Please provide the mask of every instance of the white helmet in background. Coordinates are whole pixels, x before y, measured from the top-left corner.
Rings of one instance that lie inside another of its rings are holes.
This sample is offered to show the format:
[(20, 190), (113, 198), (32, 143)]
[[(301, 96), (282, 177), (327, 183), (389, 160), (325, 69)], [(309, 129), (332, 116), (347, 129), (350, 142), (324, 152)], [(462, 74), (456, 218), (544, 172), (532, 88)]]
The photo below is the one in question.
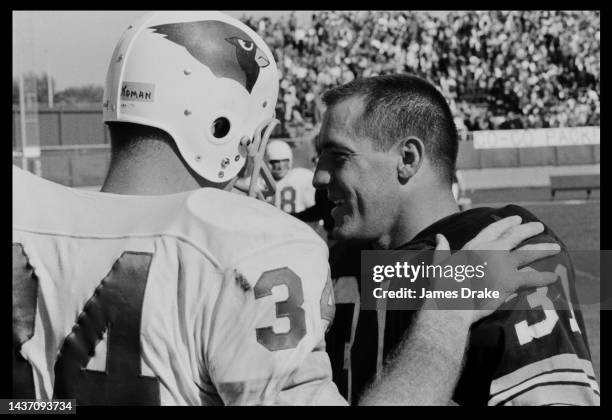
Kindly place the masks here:
[(199, 175), (212, 182), (220, 183), (233, 179), (248, 161), (252, 161), (251, 172), (263, 168), (261, 162), (268, 138), (277, 122), (274, 118), (279, 86), (279, 79), (275, 60), (271, 52), (260, 36), (243, 23), (222, 13), (210, 11), (165, 12), (148, 13), (125, 31), (114, 51), (108, 71), (103, 102), (103, 122), (126, 122), (155, 127), (168, 133), (174, 140), (184, 160)]
[(289, 145), (285, 141), (279, 140), (273, 140), (268, 143), (266, 150), (266, 156), (268, 161), (275, 160), (289, 160), (289, 168), (292, 164), (292, 151)]

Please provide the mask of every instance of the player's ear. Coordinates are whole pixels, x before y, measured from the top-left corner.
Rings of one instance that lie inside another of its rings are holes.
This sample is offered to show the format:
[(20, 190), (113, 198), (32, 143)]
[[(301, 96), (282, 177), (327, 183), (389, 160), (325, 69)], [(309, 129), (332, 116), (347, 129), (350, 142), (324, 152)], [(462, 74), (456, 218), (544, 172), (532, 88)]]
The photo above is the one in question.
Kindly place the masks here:
[(423, 161), (424, 153), (424, 144), (418, 137), (409, 137), (399, 141), (396, 145), (399, 156), (398, 157), (398, 163), (397, 168), (399, 181), (402, 185), (404, 184), (417, 173), (420, 168)]

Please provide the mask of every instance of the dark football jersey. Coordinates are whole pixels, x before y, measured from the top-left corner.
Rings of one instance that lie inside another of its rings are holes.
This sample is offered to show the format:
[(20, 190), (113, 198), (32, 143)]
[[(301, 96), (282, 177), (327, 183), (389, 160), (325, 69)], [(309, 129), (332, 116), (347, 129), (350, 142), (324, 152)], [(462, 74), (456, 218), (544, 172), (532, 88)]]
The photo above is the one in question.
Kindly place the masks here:
[[(577, 302), (574, 284), (574, 268), (566, 248), (556, 235), (547, 227), (543, 233), (522, 243), (558, 242), (563, 250), (556, 256), (535, 263), (530, 266), (539, 271), (551, 271), (559, 273), (559, 281), (547, 287), (521, 291), (505, 303), (505, 309), (530, 307), (534, 309), (500, 310), (474, 324), (471, 331), (465, 365), (452, 399), (462, 405), (548, 405), (557, 404), (598, 405), (600, 396), (592, 365), (582, 314), (568, 302)], [(350, 334), (345, 331), (353, 325), (334, 325), (327, 335), (328, 348), (336, 349), (336, 354), (330, 354), (335, 379), (340, 390), (355, 404), (368, 383), (380, 373), (384, 360), (397, 346), (413, 321), (415, 312), (395, 310), (362, 310)], [(408, 243), (398, 248), (405, 250), (435, 249), (435, 234), (441, 233), (445, 235), (454, 251), (460, 249), (486, 226), (502, 218), (513, 215), (521, 215), (523, 223), (539, 219), (520, 206), (510, 205), (499, 209), (478, 208), (451, 215), (429, 226)], [(342, 361), (337, 354), (341, 341), (346, 348)], [(358, 267), (349, 274), (359, 278), (358, 260), (353, 263)], [(330, 259), (333, 274), (335, 257), (332, 248)], [(351, 337), (350, 345), (346, 344), (346, 336)]]

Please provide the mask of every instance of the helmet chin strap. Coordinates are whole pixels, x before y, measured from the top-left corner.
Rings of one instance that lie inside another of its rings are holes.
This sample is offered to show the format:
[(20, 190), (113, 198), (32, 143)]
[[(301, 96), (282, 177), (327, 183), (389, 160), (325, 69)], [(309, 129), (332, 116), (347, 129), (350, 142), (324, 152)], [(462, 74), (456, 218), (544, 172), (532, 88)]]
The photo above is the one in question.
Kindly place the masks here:
[(258, 186), (258, 181), (260, 176), (264, 181), (271, 196), (276, 192), (276, 184), (272, 176), (268, 167), (264, 162), (265, 150), (271, 134), (276, 125), (280, 123), (278, 119), (270, 118), (265, 120), (256, 128), (253, 140), (246, 137), (241, 138), (241, 146), (245, 147), (247, 152), (246, 167), (244, 177), (250, 177), (250, 182), (248, 190), (236, 183), (237, 177), (229, 183), (225, 189), (230, 190), (235, 187), (240, 190), (246, 193), (251, 197), (255, 197), (266, 202), (266, 199)]

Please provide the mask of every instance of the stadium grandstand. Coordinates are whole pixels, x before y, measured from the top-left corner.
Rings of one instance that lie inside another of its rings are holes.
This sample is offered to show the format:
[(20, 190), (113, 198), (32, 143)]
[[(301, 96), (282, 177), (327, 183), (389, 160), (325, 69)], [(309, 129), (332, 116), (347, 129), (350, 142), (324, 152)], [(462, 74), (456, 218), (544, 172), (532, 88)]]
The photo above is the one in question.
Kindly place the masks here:
[(490, 11), (450, 12), (445, 15), (403, 11), (324, 11), (314, 13), (310, 22), (299, 22), (294, 14), (273, 21), (268, 17), (253, 18), (243, 17), (244, 21), (260, 34), (272, 48), (282, 73), (281, 87), (277, 113), (282, 122), (285, 135), (293, 135), (317, 124), (322, 113), (319, 94), (330, 87), (360, 77), (402, 72), (415, 73), (436, 83), (451, 103), (458, 128), (465, 131), (496, 129), (563, 127), (600, 125), (600, 17), (598, 11)]

